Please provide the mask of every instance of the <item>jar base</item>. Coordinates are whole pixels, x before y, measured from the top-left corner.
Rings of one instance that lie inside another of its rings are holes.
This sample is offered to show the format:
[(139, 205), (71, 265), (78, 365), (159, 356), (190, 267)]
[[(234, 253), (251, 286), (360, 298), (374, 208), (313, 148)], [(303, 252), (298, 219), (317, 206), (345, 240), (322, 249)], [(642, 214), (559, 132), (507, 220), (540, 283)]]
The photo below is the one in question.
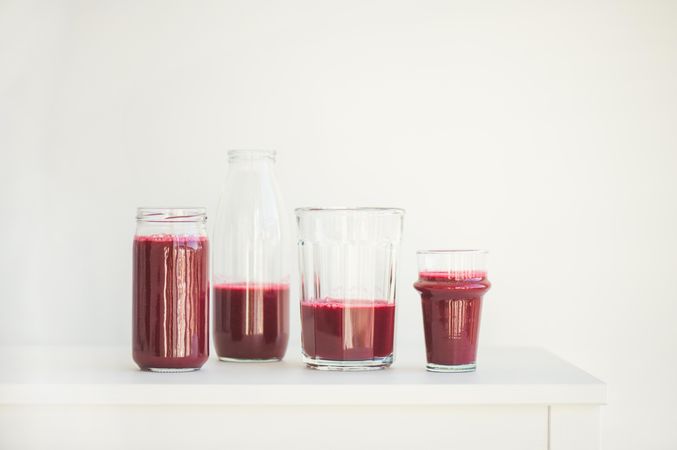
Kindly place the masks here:
[(320, 358), (314, 358), (303, 355), (303, 361), (306, 365), (306, 367), (317, 370), (332, 371), (371, 371), (384, 369), (390, 366), (393, 362), (393, 355), (375, 358), (368, 360), (346, 361), (329, 360)]
[(259, 363), (280, 362), (283, 358), (278, 358), (256, 359), (237, 358), (227, 357), (223, 357), (219, 356), (218, 359), (223, 362), (249, 363)]
[(476, 363), (472, 362), (474, 363), (455, 365), (446, 365), (431, 363), (427, 363), (426, 370), (431, 372), (450, 373), (457, 373), (472, 372), (476, 370)]
[(200, 369), (200, 367), (196, 367), (198, 368), (145, 368), (141, 370), (148, 371), (158, 373), (180, 373), (196, 371)]

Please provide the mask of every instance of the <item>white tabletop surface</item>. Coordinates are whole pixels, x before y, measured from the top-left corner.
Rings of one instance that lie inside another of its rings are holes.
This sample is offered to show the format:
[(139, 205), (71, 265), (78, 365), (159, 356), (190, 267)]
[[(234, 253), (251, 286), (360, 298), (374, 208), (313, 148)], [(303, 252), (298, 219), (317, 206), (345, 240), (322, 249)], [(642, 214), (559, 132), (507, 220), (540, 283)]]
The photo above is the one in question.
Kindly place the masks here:
[(545, 350), (536, 348), (481, 348), (478, 360), (478, 370), (473, 373), (451, 374), (426, 372), (423, 361), (406, 358), (407, 352), (402, 352), (391, 368), (372, 372), (324, 372), (305, 368), (298, 355), (291, 350), (282, 363), (221, 363), (213, 356), (200, 371), (187, 373), (152, 373), (139, 371), (131, 360), (131, 349), (124, 347), (6, 347), (0, 347), (0, 405), (19, 404), (145, 404), (298, 405), (384, 405), (389, 404), (446, 405), (583, 404), (603, 404), (606, 399), (606, 385), (596, 378)]

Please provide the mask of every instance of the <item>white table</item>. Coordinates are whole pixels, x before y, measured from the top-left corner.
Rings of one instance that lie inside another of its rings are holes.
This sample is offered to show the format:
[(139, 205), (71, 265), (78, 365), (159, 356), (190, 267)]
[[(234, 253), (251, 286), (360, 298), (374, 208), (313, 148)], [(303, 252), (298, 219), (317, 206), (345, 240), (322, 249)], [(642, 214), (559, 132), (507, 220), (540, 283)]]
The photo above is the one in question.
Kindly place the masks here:
[(476, 373), (446, 374), (426, 372), (422, 361), (407, 360), (407, 352), (401, 350), (392, 368), (374, 372), (322, 372), (306, 369), (292, 350), (284, 362), (259, 364), (221, 363), (212, 358), (198, 373), (160, 374), (137, 371), (126, 347), (0, 347), (0, 448), (143, 449), (351, 449), (374, 448), (401, 449), (457, 449), (582, 450), (598, 448), (599, 407), (605, 403), (606, 389), (602, 382), (574, 366), (539, 348), (482, 348)]

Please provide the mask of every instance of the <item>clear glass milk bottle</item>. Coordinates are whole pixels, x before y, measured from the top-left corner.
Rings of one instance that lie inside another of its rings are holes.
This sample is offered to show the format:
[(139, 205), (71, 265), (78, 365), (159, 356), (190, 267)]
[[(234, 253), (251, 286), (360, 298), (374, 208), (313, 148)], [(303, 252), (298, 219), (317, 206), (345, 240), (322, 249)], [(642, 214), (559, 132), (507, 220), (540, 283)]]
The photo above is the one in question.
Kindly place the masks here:
[(289, 333), (289, 240), (289, 220), (283, 204), (274, 172), (275, 152), (264, 150), (233, 150), (228, 152), (229, 167), (217, 214), (213, 236), (213, 333), (215, 350), (220, 359), (226, 361), (276, 361), (282, 359), (286, 351)]

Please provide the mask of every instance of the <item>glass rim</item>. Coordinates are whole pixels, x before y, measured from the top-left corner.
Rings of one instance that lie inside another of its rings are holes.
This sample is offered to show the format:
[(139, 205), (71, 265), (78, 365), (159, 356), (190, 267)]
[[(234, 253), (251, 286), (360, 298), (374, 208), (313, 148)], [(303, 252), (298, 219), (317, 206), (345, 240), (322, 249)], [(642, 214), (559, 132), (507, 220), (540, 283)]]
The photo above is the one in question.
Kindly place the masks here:
[(227, 151), (227, 155), (229, 160), (238, 159), (268, 159), (275, 160), (277, 154), (276, 150), (268, 149), (232, 149)]
[(194, 222), (205, 221), (206, 219), (207, 207), (138, 207), (136, 217), (137, 221), (150, 222)]
[(355, 212), (377, 214), (381, 214), (404, 215), (406, 211), (402, 208), (390, 207), (358, 207), (336, 206), (330, 207), (305, 207), (295, 208), (296, 215), (317, 212), (324, 212), (328, 213), (335, 212)]
[(433, 249), (429, 250), (417, 250), (417, 255), (442, 255), (465, 254), (489, 254), (488, 250), (480, 249)]

